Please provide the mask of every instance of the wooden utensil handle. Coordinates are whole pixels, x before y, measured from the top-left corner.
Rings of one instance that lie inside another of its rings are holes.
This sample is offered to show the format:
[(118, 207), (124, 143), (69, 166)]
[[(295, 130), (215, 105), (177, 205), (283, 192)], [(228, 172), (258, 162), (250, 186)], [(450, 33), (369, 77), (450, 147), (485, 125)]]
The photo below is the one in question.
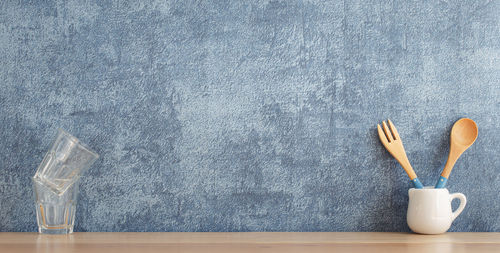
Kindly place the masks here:
[(403, 160), (398, 160), (398, 161), (408, 175), (410, 179), (415, 187), (415, 188), (420, 189), (424, 187), (423, 185), (418, 178), (411, 165), (409, 162), (407, 157), (406, 156), (401, 159)]

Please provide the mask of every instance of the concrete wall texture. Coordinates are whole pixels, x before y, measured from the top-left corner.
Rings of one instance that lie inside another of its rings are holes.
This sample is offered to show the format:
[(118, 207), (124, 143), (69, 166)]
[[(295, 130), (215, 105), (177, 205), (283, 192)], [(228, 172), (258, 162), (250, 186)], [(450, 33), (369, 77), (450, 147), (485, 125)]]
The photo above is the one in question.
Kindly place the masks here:
[(451, 125), (462, 116), (474, 119), (479, 127), (479, 139), (457, 162), (448, 184), (450, 192), (463, 192), (469, 199), (464, 211), (454, 222), (451, 231), (500, 231), (500, 127), (500, 1), (294, 1), (101, 1), (6, 1), (0, 4), (0, 231), (36, 231), (36, 220), (30, 179), (51, 143), (58, 127), (65, 129), (96, 150), (102, 156), (81, 180), (75, 231), (409, 231), (406, 222), (409, 180), (404, 171), (382, 146), (377, 137), (376, 124), (389, 117), (397, 125), (412, 165), (425, 185), (434, 185), (446, 160)]

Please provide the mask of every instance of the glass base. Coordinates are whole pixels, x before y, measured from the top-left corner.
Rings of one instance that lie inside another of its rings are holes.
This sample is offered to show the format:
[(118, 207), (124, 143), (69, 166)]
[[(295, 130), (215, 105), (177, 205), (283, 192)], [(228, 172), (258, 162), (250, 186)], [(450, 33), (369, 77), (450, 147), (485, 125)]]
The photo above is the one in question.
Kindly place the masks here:
[(39, 233), (44, 234), (69, 234), (73, 233), (73, 227), (67, 228), (53, 228), (49, 229), (47, 228), (39, 227), (38, 229)]

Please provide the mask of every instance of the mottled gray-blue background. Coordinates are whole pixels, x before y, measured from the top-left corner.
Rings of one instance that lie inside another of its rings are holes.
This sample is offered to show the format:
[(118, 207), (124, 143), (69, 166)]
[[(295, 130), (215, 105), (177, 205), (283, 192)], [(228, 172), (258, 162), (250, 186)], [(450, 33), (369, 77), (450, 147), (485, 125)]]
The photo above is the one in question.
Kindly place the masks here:
[(95, 149), (102, 156), (82, 179), (80, 200), (77, 209), (76, 231), (409, 231), (406, 221), (408, 179), (403, 170), (381, 145), (376, 134), (376, 124), (391, 117), (401, 134), (410, 160), (424, 184), (434, 185), (446, 160), (451, 125), (460, 117), (470, 117), (478, 123), (480, 135), (476, 142), (456, 164), (448, 185), (451, 192), (463, 192), (468, 198), (468, 205), (452, 226), (451, 231), (500, 231), (500, 147), (500, 1), (266, 1), (83, 1), (1, 1), (0, 6), (0, 231), (35, 231), (36, 224), (30, 179), (49, 147), (58, 127), (64, 128)]

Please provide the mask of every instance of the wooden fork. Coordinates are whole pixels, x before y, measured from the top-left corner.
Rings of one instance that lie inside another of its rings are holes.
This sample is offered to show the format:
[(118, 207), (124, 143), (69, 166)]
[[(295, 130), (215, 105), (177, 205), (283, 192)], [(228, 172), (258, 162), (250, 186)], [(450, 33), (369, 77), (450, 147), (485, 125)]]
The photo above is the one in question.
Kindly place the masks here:
[(384, 146), (389, 152), (400, 164), (406, 172), (410, 178), (415, 188), (424, 188), (413, 169), (407, 157), (403, 144), (397, 131), (395, 127), (389, 119), (388, 121), (390, 129), (388, 127), (385, 121), (383, 121), (383, 131), (379, 124), (377, 124), (378, 133), (380, 140)]

